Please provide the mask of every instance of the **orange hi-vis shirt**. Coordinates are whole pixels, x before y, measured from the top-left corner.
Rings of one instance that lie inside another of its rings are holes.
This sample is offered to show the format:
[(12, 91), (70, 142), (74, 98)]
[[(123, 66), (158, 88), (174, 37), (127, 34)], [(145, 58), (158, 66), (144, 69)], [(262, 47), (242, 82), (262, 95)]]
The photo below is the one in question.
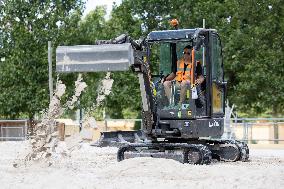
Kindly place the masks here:
[[(186, 65), (184, 60), (185, 59), (179, 59), (181, 60), (177, 61), (177, 70), (175, 79), (176, 81), (181, 82), (187, 80), (191, 80), (191, 75), (192, 63), (190, 63)], [(186, 69), (185, 67), (186, 66)]]

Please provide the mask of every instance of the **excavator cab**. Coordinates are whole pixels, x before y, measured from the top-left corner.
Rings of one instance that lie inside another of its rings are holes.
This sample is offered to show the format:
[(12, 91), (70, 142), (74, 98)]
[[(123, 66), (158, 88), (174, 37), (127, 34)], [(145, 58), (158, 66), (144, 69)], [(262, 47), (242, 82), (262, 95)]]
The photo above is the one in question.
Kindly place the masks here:
[[(156, 99), (157, 109), (158, 128), (164, 131), (168, 130), (168, 133), (176, 133), (171, 136), (179, 136), (191, 138), (200, 137), (220, 137), (223, 133), (223, 123), (225, 99), (226, 83), (224, 79), (222, 52), (221, 42), (216, 30), (204, 29), (183, 29), (181, 30), (155, 31), (150, 33), (147, 38), (147, 59), (151, 69), (153, 86), (153, 93)], [(164, 85), (160, 82), (162, 78), (177, 70), (177, 61), (183, 58), (183, 48), (189, 45), (192, 46), (191, 61), (192, 62), (190, 83), (186, 88), (185, 100), (180, 104), (180, 87), (177, 81), (172, 80), (171, 91), (171, 99), (167, 98), (165, 92)], [(196, 86), (194, 84), (197, 77), (197, 68), (204, 78), (204, 80), (200, 85)], [(192, 128), (189, 132), (188, 128)]]
[[(206, 91), (205, 81), (199, 86), (192, 85), (197, 78), (197, 74), (195, 70), (199, 69), (198, 73), (207, 77), (203, 74), (202, 57), (202, 50), (196, 51), (198, 50), (191, 49), (191, 57), (193, 64), (188, 65), (193, 75), (187, 82), (186, 88), (186, 92), (184, 95), (184, 99), (182, 103), (180, 103), (181, 88), (181, 84), (175, 79), (171, 80), (171, 85), (170, 89), (171, 95), (169, 99), (165, 93), (165, 87), (164, 83), (161, 83), (159, 78), (165, 78), (172, 73), (177, 73), (177, 61), (183, 59), (183, 53), (184, 47), (189, 45), (191, 46), (193, 42), (187, 41), (172, 41), (174, 42), (158, 43), (154, 43), (151, 48), (157, 48), (154, 50), (159, 52), (158, 60), (154, 60), (151, 56), (149, 58), (151, 63), (156, 64), (158, 68), (153, 69), (152, 73), (158, 70), (158, 75), (153, 74), (152, 76), (154, 80), (155, 86), (154, 90), (156, 94), (158, 111), (159, 111), (159, 116), (161, 119), (170, 117), (176, 119), (182, 119), (195, 118), (196, 114), (205, 115), (205, 110), (206, 108), (204, 92)], [(193, 96), (198, 94), (200, 99), (195, 99), (197, 98)]]

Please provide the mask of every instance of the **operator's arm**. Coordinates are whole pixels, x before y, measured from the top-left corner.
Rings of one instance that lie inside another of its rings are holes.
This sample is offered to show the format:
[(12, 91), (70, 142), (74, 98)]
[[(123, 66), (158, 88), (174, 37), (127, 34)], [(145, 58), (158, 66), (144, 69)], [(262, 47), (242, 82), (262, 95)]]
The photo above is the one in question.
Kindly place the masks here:
[(202, 66), (199, 60), (197, 63), (196, 71), (197, 77), (195, 81), (195, 84), (200, 84), (204, 81), (204, 77), (202, 73)]
[(165, 77), (164, 81), (169, 81), (173, 80), (176, 76), (174, 72), (171, 73), (171, 74), (166, 77)]
[(204, 80), (204, 79), (203, 75), (198, 75), (196, 80), (195, 83), (197, 84), (201, 84)]

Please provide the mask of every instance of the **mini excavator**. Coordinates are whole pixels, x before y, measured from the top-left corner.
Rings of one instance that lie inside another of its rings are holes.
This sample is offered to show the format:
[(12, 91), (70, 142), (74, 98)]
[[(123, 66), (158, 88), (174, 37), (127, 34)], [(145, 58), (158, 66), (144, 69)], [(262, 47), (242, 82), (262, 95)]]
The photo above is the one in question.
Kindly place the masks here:
[[(139, 40), (134, 40), (129, 36), (124, 34), (112, 40), (98, 40), (94, 45), (72, 46), (59, 46), (56, 51), (56, 70), (61, 73), (84, 72), (128, 71), (130, 67), (138, 76), (142, 100), (142, 118), (141, 131), (118, 131), (102, 132), (101, 137), (97, 144), (99, 146), (118, 146), (117, 160), (121, 161), (125, 159), (137, 157), (150, 157), (174, 159), (183, 163), (200, 164), (208, 164), (214, 159), (225, 161), (249, 161), (249, 150), (247, 144), (241, 141), (221, 139), (224, 129), (224, 115), (227, 84), (224, 80), (224, 73), (221, 40), (216, 30), (200, 28), (192, 29), (177, 29), (172, 30), (156, 31), (150, 32), (147, 37)], [(171, 97), (169, 101), (165, 93), (161, 80), (177, 69), (177, 62), (182, 56), (183, 48), (188, 45), (192, 47), (191, 54), (192, 69), (191, 85), (187, 86), (186, 98), (183, 103), (179, 103), (180, 88), (172, 80), (171, 91)], [(198, 64), (202, 65), (202, 74), (205, 80), (198, 86), (193, 85), (197, 76), (194, 71)]]

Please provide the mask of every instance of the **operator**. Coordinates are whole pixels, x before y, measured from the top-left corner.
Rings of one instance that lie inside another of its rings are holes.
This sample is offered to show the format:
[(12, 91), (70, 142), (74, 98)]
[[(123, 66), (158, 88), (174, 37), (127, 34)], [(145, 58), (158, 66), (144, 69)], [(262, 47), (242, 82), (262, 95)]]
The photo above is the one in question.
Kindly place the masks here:
[[(186, 93), (186, 89), (191, 86), (190, 80), (191, 76), (192, 62), (192, 46), (188, 45), (184, 48), (183, 53), (183, 55), (181, 59), (177, 61), (177, 68), (176, 72), (172, 72), (171, 74), (164, 78), (163, 82), (165, 93), (170, 103), (172, 81), (175, 80), (178, 87), (180, 87), (180, 99), (179, 103), (181, 104), (184, 102)], [(195, 81), (195, 85), (200, 85), (204, 80), (204, 78), (202, 74), (202, 67), (200, 63), (201, 62), (198, 62), (196, 68), (196, 73), (197, 77)]]

